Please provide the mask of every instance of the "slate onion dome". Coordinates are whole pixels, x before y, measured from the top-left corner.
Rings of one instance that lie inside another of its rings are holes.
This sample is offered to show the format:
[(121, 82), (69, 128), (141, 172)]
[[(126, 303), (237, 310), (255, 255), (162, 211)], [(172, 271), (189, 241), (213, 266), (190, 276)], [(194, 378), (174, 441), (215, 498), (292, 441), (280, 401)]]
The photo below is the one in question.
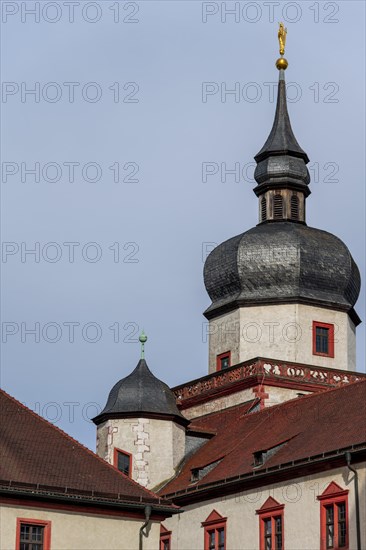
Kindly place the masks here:
[(134, 418), (138, 417), (171, 420), (184, 426), (188, 425), (189, 421), (181, 414), (176, 404), (176, 397), (167, 384), (155, 377), (148, 367), (144, 357), (144, 345), (147, 339), (146, 335), (143, 332), (139, 338), (142, 346), (141, 353), (141, 358), (133, 372), (124, 378), (117, 382), (111, 390), (106, 405), (100, 414), (93, 418), (93, 422), (98, 425), (109, 419), (126, 418)]
[(292, 130), (286, 100), (285, 70), (289, 64), (283, 57), (284, 47), (276, 64), (279, 71), (278, 93), (275, 117), (272, 129), (263, 147), (255, 157), (256, 162), (255, 177), (257, 185), (253, 190), (259, 199), (259, 224), (245, 233), (232, 238), (216, 247), (207, 258), (204, 267), (204, 282), (212, 303), (204, 314), (208, 320), (240, 307), (284, 303), (300, 303), (346, 311), (356, 325), (361, 322), (353, 308), (358, 298), (360, 290), (360, 276), (359, 271), (346, 245), (331, 233), (306, 226), (305, 207), (306, 198), (310, 193), (309, 186), (310, 178), (306, 165), (310, 160), (297, 141)]

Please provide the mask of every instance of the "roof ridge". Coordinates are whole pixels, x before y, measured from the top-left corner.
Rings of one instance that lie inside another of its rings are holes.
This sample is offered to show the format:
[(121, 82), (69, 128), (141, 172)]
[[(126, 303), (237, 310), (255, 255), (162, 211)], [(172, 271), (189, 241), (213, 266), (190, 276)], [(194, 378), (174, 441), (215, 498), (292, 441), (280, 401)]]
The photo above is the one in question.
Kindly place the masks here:
[(70, 441), (96, 459), (105, 466), (106, 466), (114, 472), (120, 474), (127, 480), (138, 487), (141, 491), (146, 492), (153, 496), (156, 500), (160, 501), (161, 497), (157, 496), (155, 493), (144, 487), (128, 476), (121, 472), (116, 468), (84, 445), (71, 436), (66, 432), (54, 424), (53, 424), (40, 415), (33, 411), (23, 403), (19, 401), (14, 397), (5, 391), (4, 389), (0, 388), (0, 393), (4, 393), (5, 397), (9, 399), (17, 405), (21, 407), (25, 412), (29, 413), (38, 420), (42, 421), (44, 423), (49, 427), (56, 430), (62, 436), (69, 441)]

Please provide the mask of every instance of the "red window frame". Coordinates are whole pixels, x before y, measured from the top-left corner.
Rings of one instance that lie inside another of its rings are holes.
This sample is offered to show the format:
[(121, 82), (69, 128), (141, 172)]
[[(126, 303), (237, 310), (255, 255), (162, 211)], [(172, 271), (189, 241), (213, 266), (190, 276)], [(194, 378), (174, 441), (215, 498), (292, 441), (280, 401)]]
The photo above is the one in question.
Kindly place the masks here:
[(20, 546), (20, 541), (21, 525), (24, 524), (38, 526), (44, 526), (44, 531), (43, 550), (50, 550), (51, 534), (51, 521), (35, 519), (31, 518), (17, 518), (16, 523), (16, 536), (15, 549), (19, 550)]
[[(349, 550), (349, 524), (348, 501), (348, 490), (343, 490), (336, 482), (331, 482), (323, 493), (317, 497), (320, 502), (320, 550)], [(346, 530), (345, 545), (339, 547), (338, 512), (338, 505), (342, 503), (345, 504), (345, 518)], [(328, 506), (333, 506), (334, 530), (333, 534), (334, 538), (334, 545), (330, 547), (327, 544), (327, 524), (326, 511)]]
[(125, 473), (118, 469), (118, 453), (120, 453), (128, 457), (129, 457), (129, 472), (127, 477), (133, 478), (132, 477), (132, 454), (118, 448), (114, 448), (114, 455), (113, 464), (116, 469), (121, 473), (124, 475), (126, 475)]
[(265, 524), (268, 519), (272, 520), (271, 521), (271, 550), (277, 550), (277, 547), (275, 539), (275, 522), (276, 518), (281, 517), (281, 549), (284, 550), (284, 509), (285, 505), (281, 504), (271, 497), (269, 497), (265, 502), (260, 509), (255, 512), (259, 515), (259, 546), (260, 550), (265, 550), (266, 546), (265, 535)]
[[(334, 358), (335, 354), (334, 353), (334, 324), (325, 323), (317, 321), (313, 321), (312, 332), (313, 340), (312, 344), (313, 348), (313, 355)], [(329, 330), (328, 335), (329, 333), (328, 348), (328, 353), (324, 353), (316, 351), (316, 328), (326, 328)]]
[(221, 360), (227, 358), (229, 359), (229, 362), (228, 369), (231, 365), (231, 351), (227, 351), (216, 356), (216, 369), (217, 371), (221, 371)]
[(160, 544), (159, 546), (160, 550), (170, 550), (171, 548), (171, 536), (172, 532), (166, 529), (164, 525), (162, 524), (161, 523), (160, 530)]
[(223, 530), (224, 536), (224, 543), (223, 550), (226, 550), (226, 526), (227, 518), (222, 516), (215, 510), (213, 510), (205, 521), (200, 524), (204, 527), (204, 550), (210, 550), (210, 535), (213, 531), (215, 534), (215, 550), (219, 550), (219, 540), (218, 538), (219, 534), (219, 530)]

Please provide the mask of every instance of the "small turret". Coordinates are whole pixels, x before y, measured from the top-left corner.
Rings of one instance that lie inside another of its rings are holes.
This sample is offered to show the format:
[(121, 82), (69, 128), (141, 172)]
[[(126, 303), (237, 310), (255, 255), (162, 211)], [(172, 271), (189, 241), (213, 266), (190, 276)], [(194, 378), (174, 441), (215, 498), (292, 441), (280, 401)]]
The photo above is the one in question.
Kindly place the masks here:
[(116, 383), (110, 392), (105, 408), (92, 420), (97, 426), (97, 454), (131, 477), (145, 487), (151, 488), (156, 486), (173, 475), (178, 464), (184, 455), (185, 439), (185, 428), (189, 422), (180, 412), (177, 407), (175, 396), (167, 384), (155, 377), (148, 367), (144, 357), (144, 346), (147, 340), (146, 334), (142, 333), (140, 337), (141, 349), (141, 358), (132, 373)]

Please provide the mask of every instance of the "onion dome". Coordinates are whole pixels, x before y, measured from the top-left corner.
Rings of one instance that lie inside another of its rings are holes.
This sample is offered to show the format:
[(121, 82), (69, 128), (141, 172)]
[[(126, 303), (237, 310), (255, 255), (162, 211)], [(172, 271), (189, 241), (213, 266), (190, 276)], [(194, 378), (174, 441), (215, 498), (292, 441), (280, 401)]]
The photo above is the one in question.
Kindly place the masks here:
[(212, 303), (205, 313), (206, 318), (211, 319), (239, 307), (283, 303), (301, 303), (320, 306), (348, 312), (356, 326), (360, 320), (353, 308), (360, 293), (360, 276), (359, 271), (346, 245), (338, 238), (327, 232), (306, 226), (305, 201), (310, 192), (308, 188), (310, 177), (306, 165), (310, 159), (298, 143), (293, 133), (287, 108), (285, 78), (285, 71), (289, 63), (283, 58), (286, 30), (281, 23), (279, 33), (281, 58), (275, 63), (279, 71), (278, 93), (275, 117), (272, 129), (263, 147), (255, 157), (257, 163), (255, 178), (258, 184), (253, 191), (259, 198), (259, 223), (256, 227), (221, 244), (212, 251), (206, 260), (204, 268), (204, 282)]
[(190, 422), (183, 417), (177, 407), (175, 396), (167, 384), (155, 377), (148, 367), (146, 361), (142, 357), (131, 374), (117, 382), (111, 390), (106, 405), (100, 414), (93, 418), (93, 422), (98, 425), (108, 419), (135, 417), (154, 418), (170, 420), (186, 426)]
[(360, 320), (353, 309), (360, 291), (360, 276), (359, 271), (346, 245), (339, 239), (328, 232), (287, 221), (273, 223), (260, 224), (246, 232), (230, 239), (216, 247), (207, 258), (204, 268), (204, 282), (212, 303), (205, 313), (206, 318), (210, 319), (239, 307), (268, 304), (287, 303), (301, 303), (320, 306), (348, 312), (355, 324), (359, 324)]

